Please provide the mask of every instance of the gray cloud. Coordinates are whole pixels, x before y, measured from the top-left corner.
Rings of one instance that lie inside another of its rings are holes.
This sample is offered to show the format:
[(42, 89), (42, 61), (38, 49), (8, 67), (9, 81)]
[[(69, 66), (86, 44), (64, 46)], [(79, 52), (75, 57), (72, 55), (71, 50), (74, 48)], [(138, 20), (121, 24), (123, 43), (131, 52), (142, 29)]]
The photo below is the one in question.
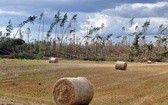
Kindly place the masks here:
[(141, 3), (127, 4), (119, 5), (121, 6), (116, 6), (115, 8), (104, 10), (103, 13), (109, 14), (113, 15), (111, 14), (127, 18), (139, 18), (154, 17), (167, 17), (168, 15), (168, 2), (158, 2), (156, 3), (145, 3), (147, 4)]
[[(167, 20), (168, 12), (168, 4), (167, 0), (30, 0), (26, 2), (23, 2), (23, 0), (1, 0), (0, 3), (0, 24), (1, 26), (5, 26), (7, 24), (8, 20), (12, 20), (13, 24), (14, 22), (15, 27), (21, 22), (31, 15), (35, 15), (39, 16), (40, 12), (45, 12), (45, 31), (47, 31), (53, 19), (54, 14), (59, 10), (60, 10), (62, 14), (66, 12), (68, 12), (69, 16), (69, 18), (73, 15), (77, 13), (78, 15), (77, 19), (78, 21), (76, 24), (76, 28), (77, 28), (79, 32), (80, 30), (85, 31), (82, 28), (86, 21), (86, 18), (89, 17), (93, 19), (95, 23), (92, 24), (95, 25), (100, 24), (100, 23), (105, 21), (106, 23), (106, 27), (103, 32), (110, 33), (114, 33), (115, 35), (124, 34), (121, 29), (122, 25), (123, 26), (129, 27), (129, 19), (133, 17), (137, 18), (135, 23), (143, 24), (146, 20), (151, 19), (151, 25), (149, 31), (150, 34), (155, 34), (157, 29), (160, 24), (164, 23), (168, 23), (168, 18)], [(37, 20), (35, 26), (31, 26), (34, 33), (36, 33), (38, 29), (38, 22)], [(101, 16), (103, 17), (104, 15), (104, 19), (100, 18)], [(163, 21), (158, 21), (158, 20), (162, 20)], [(160, 1), (165, 1), (163, 2)]]
[[(38, 12), (42, 10), (60, 10), (66, 12), (99, 12), (106, 9), (112, 8), (118, 5), (120, 5), (124, 3), (137, 3), (137, 1), (138, 0), (30, 0), (26, 2), (25, 0), (23, 3), (23, 0), (1, 0), (0, 3), (0, 9), (6, 10), (15, 10), (19, 12), (20, 11), (30, 12), (32, 13), (38, 11)], [(163, 0), (139, 0), (138, 2), (141, 3), (153, 3), (159, 1), (165, 1)]]

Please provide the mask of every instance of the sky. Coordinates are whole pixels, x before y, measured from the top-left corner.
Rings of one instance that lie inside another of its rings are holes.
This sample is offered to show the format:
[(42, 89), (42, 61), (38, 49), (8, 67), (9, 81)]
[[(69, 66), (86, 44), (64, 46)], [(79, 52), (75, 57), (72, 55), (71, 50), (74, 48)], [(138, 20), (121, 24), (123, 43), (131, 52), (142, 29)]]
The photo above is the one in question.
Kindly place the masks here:
[[(9, 20), (11, 20), (13, 25), (15, 29), (14, 28), (13, 35), (19, 27), (17, 27), (22, 21), (26, 20), (29, 16), (34, 16), (32, 15), (38, 16), (43, 12), (44, 12), (45, 20), (45, 32), (47, 32), (55, 14), (56, 14), (59, 10), (63, 16), (64, 13), (68, 13), (69, 18), (78, 13), (76, 25), (74, 26), (77, 30), (77, 34), (82, 36), (86, 34), (86, 28), (88, 24), (92, 25), (96, 27), (100, 27), (103, 22), (105, 26), (102, 33), (106, 34), (113, 33), (114, 36), (126, 34), (128, 34), (131, 32), (135, 31), (134, 29), (135, 25), (142, 26), (145, 21), (149, 21), (150, 19), (151, 24), (149, 28), (148, 33), (149, 35), (153, 35), (157, 34), (159, 25), (164, 24), (162, 25), (168, 26), (168, 0), (27, 0), (0, 0), (0, 31), (1, 31), (5, 32), (6, 24), (7, 26)], [(37, 19), (34, 24), (35, 25), (30, 24), (26, 27), (30, 27), (30, 28), (32, 32), (32, 38), (37, 38), (38, 29), (39, 23)], [(134, 21), (134, 25), (131, 27), (129, 23), (130, 18), (135, 18)], [(122, 27), (125, 26), (127, 30), (123, 32)]]

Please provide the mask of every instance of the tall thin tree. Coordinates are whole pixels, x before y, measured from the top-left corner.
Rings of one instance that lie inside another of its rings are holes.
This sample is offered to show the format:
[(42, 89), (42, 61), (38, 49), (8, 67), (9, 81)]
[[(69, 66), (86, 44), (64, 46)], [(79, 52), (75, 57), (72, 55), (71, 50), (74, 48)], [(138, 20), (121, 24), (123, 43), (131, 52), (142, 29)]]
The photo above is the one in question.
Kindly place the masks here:
[(55, 14), (53, 22), (51, 24), (47, 33), (47, 39), (49, 39), (49, 37), (50, 37), (54, 27), (56, 26), (54, 25), (57, 25), (61, 20), (60, 12), (58, 10), (57, 14)]
[(5, 32), (6, 37), (10, 37), (11, 34), (13, 30), (13, 26), (11, 22), (11, 21), (10, 19), (6, 28), (6, 34)]
[[(39, 22), (38, 35), (38, 43), (39, 41), (39, 37), (41, 33), (41, 23), (43, 19), (44, 15), (43, 11), (40, 15), (39, 20), (38, 18)], [(43, 37), (43, 36), (42, 35), (42, 37)]]
[(32, 16), (28, 17), (28, 19), (20, 23), (18, 27), (19, 27), (15, 35), (14, 36), (15, 39), (17, 35), (21, 29), (21, 28), (25, 26), (25, 24), (30, 23), (32, 23), (33, 25), (34, 20), (38, 17), (36, 16)]

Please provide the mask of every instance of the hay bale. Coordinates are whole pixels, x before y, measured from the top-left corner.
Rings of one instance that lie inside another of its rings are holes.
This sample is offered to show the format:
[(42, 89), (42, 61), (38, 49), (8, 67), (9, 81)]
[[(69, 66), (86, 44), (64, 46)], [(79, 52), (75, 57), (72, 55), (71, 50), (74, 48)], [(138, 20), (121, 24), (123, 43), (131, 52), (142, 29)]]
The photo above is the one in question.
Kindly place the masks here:
[(94, 93), (93, 87), (92, 85), (86, 78), (82, 77), (79, 77), (75, 78), (62, 78), (57, 81), (54, 86), (53, 93), (54, 99), (57, 104), (58, 105), (88, 105), (91, 101), (93, 97)]
[(49, 59), (49, 63), (58, 63), (58, 59), (54, 57), (50, 57)]
[(127, 63), (122, 61), (117, 61), (115, 65), (115, 69), (118, 70), (126, 70), (127, 66)]
[(147, 63), (150, 64), (153, 62), (149, 60), (148, 59)]

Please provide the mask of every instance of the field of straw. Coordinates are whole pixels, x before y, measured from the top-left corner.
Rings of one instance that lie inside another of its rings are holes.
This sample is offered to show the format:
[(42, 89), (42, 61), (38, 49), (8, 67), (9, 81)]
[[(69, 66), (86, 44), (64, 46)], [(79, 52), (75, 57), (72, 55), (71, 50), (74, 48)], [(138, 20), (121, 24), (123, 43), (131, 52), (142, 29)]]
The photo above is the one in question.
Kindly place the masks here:
[(58, 63), (50, 63), (46, 60), (20, 60), (0, 59), (0, 105), (45, 105), (55, 105), (52, 92), (53, 86), (58, 79), (64, 77), (76, 77), (80, 76), (85, 77), (93, 84), (94, 88), (94, 96), (90, 104), (91, 105), (168, 105), (168, 63), (154, 63), (150, 64), (144, 63), (127, 63), (127, 70), (115, 70), (115, 62), (102, 62), (80, 61), (71, 61), (63, 60)]

